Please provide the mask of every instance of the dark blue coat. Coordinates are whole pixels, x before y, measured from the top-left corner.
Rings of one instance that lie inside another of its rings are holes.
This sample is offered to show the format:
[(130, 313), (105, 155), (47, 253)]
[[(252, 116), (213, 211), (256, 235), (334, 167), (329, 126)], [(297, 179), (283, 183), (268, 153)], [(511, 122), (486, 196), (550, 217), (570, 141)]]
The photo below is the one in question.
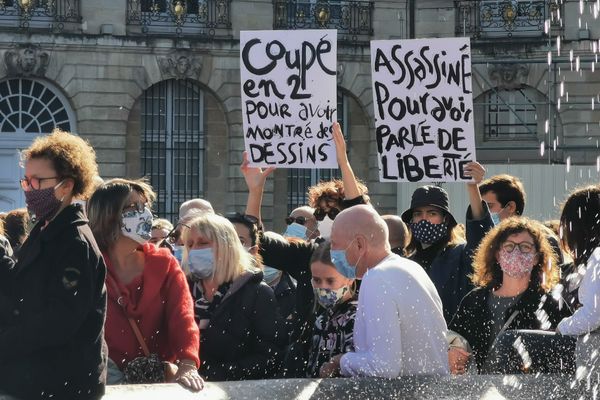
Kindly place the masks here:
[[(462, 299), (473, 287), (468, 276), (472, 273), (472, 259), (474, 252), (485, 235), (494, 225), (488, 207), (484, 202), (484, 216), (479, 220), (472, 220), (470, 205), (467, 211), (466, 222), (466, 242), (453, 246), (444, 246), (434, 259), (427, 272), (434, 284), (442, 301), (444, 317), (448, 324), (456, 312)], [(410, 258), (414, 258), (413, 254)]]

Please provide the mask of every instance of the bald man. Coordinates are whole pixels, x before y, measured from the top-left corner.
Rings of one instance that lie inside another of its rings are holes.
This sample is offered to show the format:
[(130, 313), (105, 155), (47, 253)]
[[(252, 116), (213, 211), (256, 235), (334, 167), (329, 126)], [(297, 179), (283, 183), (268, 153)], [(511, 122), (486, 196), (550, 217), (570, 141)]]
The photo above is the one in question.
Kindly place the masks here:
[(308, 206), (302, 206), (293, 210), (286, 219), (286, 222), (288, 226), (284, 235), (285, 236), (297, 237), (306, 240), (311, 240), (316, 239), (319, 235), (317, 220), (314, 216), (314, 209)]
[(386, 224), (388, 228), (389, 234), (389, 241), (392, 253), (402, 256), (405, 256), (405, 250), (409, 242), (408, 239), (409, 235), (407, 226), (402, 220), (400, 216), (394, 215), (383, 215), (382, 217)]
[(416, 263), (392, 253), (388, 241), (388, 229), (385, 222), (370, 205), (358, 205), (342, 211), (334, 221), (331, 238), (331, 258), (337, 270), (346, 277), (362, 279), (354, 328), (354, 339), (355, 351), (334, 357), (324, 368), (322, 376), (335, 374), (338, 370), (344, 376), (370, 376), (392, 378), (409, 375), (444, 375), (449, 373), (446, 336), (447, 329), (443, 314), (441, 300), (434, 285), (423, 269)]

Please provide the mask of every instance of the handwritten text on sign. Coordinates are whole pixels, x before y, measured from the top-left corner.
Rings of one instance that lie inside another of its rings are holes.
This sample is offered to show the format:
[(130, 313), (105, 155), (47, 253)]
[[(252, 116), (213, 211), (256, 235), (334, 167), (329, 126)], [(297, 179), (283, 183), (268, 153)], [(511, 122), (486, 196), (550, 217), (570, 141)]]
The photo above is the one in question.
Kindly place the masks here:
[(251, 164), (255, 166), (273, 166), (288, 168), (337, 168), (335, 149), (332, 137), (332, 125), (337, 116), (336, 85), (336, 66), (337, 34), (335, 30), (301, 30), (297, 31), (241, 31), (241, 70), (243, 125), (246, 149)]
[(379, 156), (380, 181), (430, 182), (435, 181), (467, 181), (471, 179), (464, 174), (464, 166), (475, 159), (475, 150), (471, 80), (470, 43), (466, 37), (446, 39), (406, 40), (394, 41), (371, 41), (371, 58), (373, 73), (373, 92), (375, 107), (377, 149)]

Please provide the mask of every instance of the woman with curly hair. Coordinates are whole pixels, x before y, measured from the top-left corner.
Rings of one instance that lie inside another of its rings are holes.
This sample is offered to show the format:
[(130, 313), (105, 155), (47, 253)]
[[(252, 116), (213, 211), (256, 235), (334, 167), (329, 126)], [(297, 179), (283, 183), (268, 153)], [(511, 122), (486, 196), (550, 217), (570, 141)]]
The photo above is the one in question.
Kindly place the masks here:
[[(362, 182), (354, 177), (351, 168), (345, 168), (346, 163), (340, 163), (341, 167), (347, 176), (351, 174), (351, 177), (346, 177), (345, 181), (335, 179), (328, 181), (323, 181), (308, 189), (308, 202), (310, 207), (314, 209), (314, 216), (318, 223), (320, 236), (328, 238), (330, 234), (333, 221), (339, 212), (345, 209), (358, 204), (365, 204), (369, 202), (368, 189)], [(344, 182), (347, 182), (348, 187), (345, 191)]]
[[(470, 345), (477, 368), (481, 371), (497, 336), (505, 330), (524, 329), (548, 330), (555, 329), (559, 321), (568, 314), (568, 308), (560, 307), (558, 303), (549, 293), (559, 280), (559, 271), (554, 254), (541, 224), (526, 218), (518, 217), (507, 219), (491, 230), (481, 243), (474, 257), (472, 281), (476, 288), (465, 296), (449, 325), (450, 329), (463, 336)], [(453, 373), (463, 373), (469, 356), (464, 350), (453, 348), (449, 351), (450, 366)]]
[[(4, 263), (0, 269), (0, 280), (4, 285), (0, 289), (4, 304), (0, 308), (0, 389), (20, 398), (32, 399), (41, 398), (97, 399), (103, 396), (106, 374), (106, 355), (103, 330), (106, 308), (106, 293), (104, 287), (105, 265), (80, 204), (73, 203), (74, 199), (87, 198), (93, 186), (93, 177), (97, 175), (96, 157), (93, 148), (81, 138), (56, 129), (52, 134), (38, 138), (23, 153), (24, 175), (21, 184), (28, 209), (36, 223), (26, 240), (22, 245), (18, 262), (7, 271)], [(3, 310), (11, 311), (7, 316)]]

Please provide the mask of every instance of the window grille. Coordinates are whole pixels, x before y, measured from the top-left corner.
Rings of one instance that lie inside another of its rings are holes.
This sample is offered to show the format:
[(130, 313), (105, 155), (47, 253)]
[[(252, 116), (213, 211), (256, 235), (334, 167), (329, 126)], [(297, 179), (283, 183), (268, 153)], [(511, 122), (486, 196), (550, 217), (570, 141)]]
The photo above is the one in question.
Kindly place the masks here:
[(485, 108), (484, 121), (484, 140), (488, 141), (503, 140), (525, 139), (531, 140), (537, 138), (537, 104), (532, 95), (525, 89), (519, 89), (515, 90), (491, 90), (484, 97), (484, 103), (482, 104)]
[(183, 201), (203, 196), (204, 144), (204, 95), (199, 86), (190, 80), (173, 80), (159, 82), (143, 93), (141, 124), (141, 156), (142, 174), (147, 177), (157, 194), (157, 201), (154, 207), (155, 213), (176, 223), (179, 206)]
[(40, 81), (20, 78), (0, 81), (0, 132), (6, 133), (48, 134), (56, 127), (66, 131), (72, 131), (70, 113), (61, 95)]

